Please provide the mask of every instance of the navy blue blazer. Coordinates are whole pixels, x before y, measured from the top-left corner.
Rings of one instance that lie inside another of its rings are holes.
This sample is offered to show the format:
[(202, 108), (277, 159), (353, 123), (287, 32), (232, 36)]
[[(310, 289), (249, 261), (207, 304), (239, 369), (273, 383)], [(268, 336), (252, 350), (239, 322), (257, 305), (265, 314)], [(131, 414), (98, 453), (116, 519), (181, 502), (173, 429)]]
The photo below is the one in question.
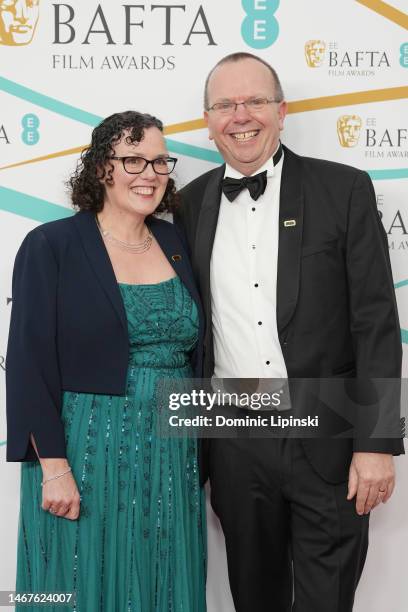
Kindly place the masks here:
[[(12, 308), (6, 365), (7, 432), (7, 461), (32, 461), (38, 459), (29, 438), (32, 431), (41, 457), (66, 457), (64, 430), (60, 416), (63, 391), (116, 395), (125, 395), (129, 352), (129, 342), (126, 315), (121, 295), (108, 254), (95, 221), (94, 213), (82, 211), (72, 217), (44, 224), (36, 228), (26, 236), (17, 254), (13, 273)], [(199, 315), (199, 341), (192, 357), (195, 377), (201, 377), (204, 324), (203, 313), (184, 241), (180, 233), (170, 222), (149, 217), (146, 222), (174, 270), (188, 289), (197, 306)]]

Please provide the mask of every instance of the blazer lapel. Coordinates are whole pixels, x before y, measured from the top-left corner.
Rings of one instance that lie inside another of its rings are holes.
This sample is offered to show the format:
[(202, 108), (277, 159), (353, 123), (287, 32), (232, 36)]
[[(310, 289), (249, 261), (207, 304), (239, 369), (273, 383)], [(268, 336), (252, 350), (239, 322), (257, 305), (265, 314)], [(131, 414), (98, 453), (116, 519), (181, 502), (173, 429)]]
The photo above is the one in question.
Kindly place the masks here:
[(195, 285), (193, 276), (187, 255), (184, 251), (182, 252), (180, 246), (182, 243), (177, 233), (177, 230), (172, 225), (169, 229), (168, 223), (153, 218), (146, 219), (146, 224), (148, 225), (166, 257), (176, 273), (179, 277), (190, 293), (198, 308), (201, 314), (201, 304), (198, 291)]
[(300, 159), (284, 146), (285, 155), (282, 172), (280, 196), (279, 231), (278, 269), (277, 278), (277, 320), (278, 332), (281, 333), (288, 324), (294, 313), (298, 297), (300, 273), (303, 220), (303, 200), (301, 166)]
[(157, 219), (153, 218), (146, 219), (146, 221), (167, 259), (189, 292), (197, 307), (199, 322), (198, 336), (199, 340), (197, 347), (194, 352), (193, 362), (195, 363), (195, 373), (197, 377), (202, 377), (202, 345), (205, 327), (205, 322), (202, 305), (187, 252), (187, 248), (183, 247), (183, 239), (178, 235), (177, 228)]
[[(212, 171), (202, 198), (202, 204), (199, 215), (196, 234), (196, 238), (193, 256), (193, 267), (195, 275), (199, 280), (200, 291), (202, 298), (207, 321), (211, 321), (210, 267), (211, 256), (217, 224), (219, 212), (222, 190), (222, 180), (225, 170), (225, 164)], [(211, 325), (207, 325), (208, 329), (211, 329)]]
[(96, 223), (94, 214), (88, 211), (81, 211), (74, 216), (75, 223), (80, 235), (84, 250), (97, 277), (112, 305), (124, 328), (127, 334), (127, 320), (122, 298), (120, 292), (113, 269), (112, 265)]

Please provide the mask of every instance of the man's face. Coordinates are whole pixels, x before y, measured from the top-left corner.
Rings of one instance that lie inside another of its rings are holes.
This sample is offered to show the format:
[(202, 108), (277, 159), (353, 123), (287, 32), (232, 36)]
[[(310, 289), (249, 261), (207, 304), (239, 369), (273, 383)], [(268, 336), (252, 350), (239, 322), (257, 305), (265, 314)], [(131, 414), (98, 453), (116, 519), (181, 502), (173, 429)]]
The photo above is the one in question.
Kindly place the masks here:
[[(277, 103), (265, 104), (263, 109), (250, 111), (242, 104), (238, 106), (235, 112), (225, 115), (212, 110), (205, 111), (204, 116), (208, 126), (210, 139), (215, 141), (216, 145), (226, 162), (238, 171), (247, 176), (257, 171), (272, 155), (277, 147), (287, 110), (286, 102)], [(208, 97), (209, 107), (219, 102), (243, 102), (250, 99), (259, 98), (275, 99), (276, 95), (273, 78), (268, 68), (258, 61), (251, 59), (245, 59), (237, 62), (227, 63), (216, 68), (211, 76), (208, 86)]]
[(0, 44), (13, 46), (29, 44), (32, 40), (39, 16), (39, 0), (0, 0)]

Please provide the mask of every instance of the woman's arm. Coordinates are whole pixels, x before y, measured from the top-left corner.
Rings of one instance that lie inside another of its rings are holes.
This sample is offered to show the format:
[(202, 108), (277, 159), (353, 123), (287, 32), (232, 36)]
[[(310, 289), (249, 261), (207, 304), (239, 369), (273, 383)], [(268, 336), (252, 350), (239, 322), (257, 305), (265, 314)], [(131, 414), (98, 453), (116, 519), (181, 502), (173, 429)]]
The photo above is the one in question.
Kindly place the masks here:
[(39, 455), (43, 458), (66, 458), (64, 428), (60, 417), (62, 396), (58, 358), (57, 341), (57, 311), (58, 265), (54, 254), (44, 232), (39, 227), (28, 234), (17, 253), (13, 274), (12, 309), (7, 354), (6, 369), (7, 427), (8, 432), (7, 453), (7, 461), (36, 461), (37, 455), (30, 441), (30, 432), (34, 436)]
[(58, 264), (47, 238), (41, 228), (37, 228), (26, 237), (17, 254), (13, 273), (12, 308), (6, 366), (7, 428), (8, 432), (7, 447), (7, 461), (40, 461), (43, 474), (42, 508), (58, 516), (73, 520), (79, 517), (80, 496), (66, 457), (64, 427), (60, 416), (62, 398), (57, 345)]

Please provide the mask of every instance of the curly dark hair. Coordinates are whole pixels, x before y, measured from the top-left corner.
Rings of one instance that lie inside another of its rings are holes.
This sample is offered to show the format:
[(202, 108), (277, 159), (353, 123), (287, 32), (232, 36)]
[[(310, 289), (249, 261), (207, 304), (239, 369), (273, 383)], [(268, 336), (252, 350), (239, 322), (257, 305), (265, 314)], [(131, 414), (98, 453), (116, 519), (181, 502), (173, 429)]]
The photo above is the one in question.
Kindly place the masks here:
[[(100, 212), (104, 207), (105, 188), (100, 179), (104, 179), (109, 184), (113, 183), (112, 173), (115, 168), (109, 159), (114, 153), (114, 146), (121, 140), (125, 131), (129, 132), (125, 139), (127, 144), (139, 143), (144, 137), (144, 131), (149, 128), (156, 127), (163, 133), (163, 123), (154, 116), (134, 111), (127, 111), (116, 113), (103, 120), (92, 132), (91, 144), (82, 153), (75, 171), (66, 184), (70, 190), (72, 203), (75, 208), (81, 210), (87, 210), (96, 213)], [(162, 201), (153, 213), (173, 212), (179, 203), (174, 180), (170, 177)]]

